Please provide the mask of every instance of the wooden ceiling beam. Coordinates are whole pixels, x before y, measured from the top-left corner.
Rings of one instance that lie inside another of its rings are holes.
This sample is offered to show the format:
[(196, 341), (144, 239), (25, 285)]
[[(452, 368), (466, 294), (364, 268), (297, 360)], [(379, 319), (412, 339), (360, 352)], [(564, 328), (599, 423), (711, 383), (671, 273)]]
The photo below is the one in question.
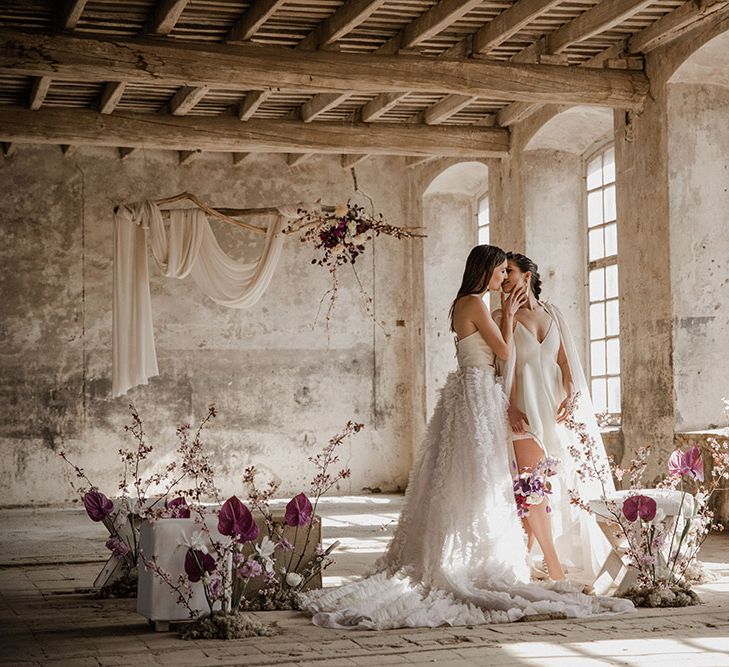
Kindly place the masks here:
[(30, 110), (35, 110), (40, 109), (46, 97), (52, 81), (50, 77), (43, 76), (34, 78), (30, 97), (29, 106)]
[(126, 88), (126, 82), (107, 82), (102, 92), (99, 104), (99, 111), (103, 114), (111, 114), (117, 106), (123, 95)]
[(122, 147), (118, 148), (120, 160), (125, 160), (130, 157), (142, 150), (138, 147)]
[[(392, 55), (405, 48), (410, 48), (440, 32), (451, 23), (456, 20), (481, 3), (482, 0), (442, 0), (441, 2), (405, 26), (399, 33), (375, 50), (374, 55)], [(348, 99), (349, 95), (341, 95), (337, 98), (323, 94), (319, 94), (302, 107), (302, 116), (306, 122), (310, 122), (326, 111), (337, 106)], [(378, 96), (367, 112), (373, 120), (377, 117), (371, 111), (378, 106), (385, 106), (394, 99)], [(408, 93), (401, 93), (402, 97)]]
[[(453, 57), (456, 53), (484, 55), (498, 46), (511, 37), (537, 17), (545, 13), (564, 0), (521, 0), (497, 16), (482, 28), (462, 40), (443, 54), (444, 57)], [(430, 109), (426, 110), (426, 118), (439, 118), (438, 122), (443, 122), (469, 104), (466, 100), (473, 100), (472, 96), (452, 94), (437, 103), (433, 112), (429, 113)]]
[[(522, 102), (518, 102), (509, 105), (497, 113), (497, 121), (499, 126), (504, 127), (508, 127), (515, 123), (527, 118), (541, 108), (541, 106)], [(625, 48), (622, 41), (613, 45), (579, 66), (587, 68), (597, 68), (606, 66), (610, 59), (616, 58), (622, 54)]]
[(253, 36), (270, 17), (284, 4), (285, 0), (256, 0), (241, 17), (230, 30), (225, 39), (226, 42), (242, 42), (250, 40)]
[(247, 121), (254, 115), (256, 111), (271, 95), (271, 91), (266, 90), (264, 91), (252, 91), (248, 92), (243, 100), (240, 104), (238, 110), (238, 116), (240, 121)]
[(560, 4), (563, 0), (520, 0), (498, 15), (473, 35), (471, 48), (473, 53), (480, 54), (485, 54), (496, 48), (519, 32), (535, 19)]
[(139, 147), (168, 150), (188, 150), (195, 149), (218, 152), (261, 152), (296, 153), (305, 152), (339, 154), (343, 152), (388, 155), (442, 155), (466, 157), (504, 157), (509, 151), (509, 132), (500, 128), (444, 127), (404, 124), (378, 124), (376, 128), (360, 123), (319, 123), (305, 124), (299, 121), (274, 121), (253, 119), (242, 124), (232, 115), (205, 118), (151, 114), (134, 114), (119, 112), (108, 115), (86, 110), (45, 108), (36, 111), (0, 105), (0, 141), (26, 143)]
[(286, 158), (288, 165), (292, 167), (299, 165), (308, 160), (314, 155), (310, 153), (300, 153), (298, 154), (288, 154)]
[(164, 85), (204, 86), (243, 90), (278, 88), (307, 91), (350, 93), (415, 92), (467, 95), (533, 102), (598, 105), (626, 109), (640, 109), (648, 90), (648, 80), (642, 72), (619, 70), (602, 70), (554, 65), (519, 64), (480, 60), (456, 60), (421, 57), (375, 56), (360, 54), (312, 51), (304, 58), (294, 50), (222, 45), (180, 45), (169, 43), (117, 40), (110, 42), (74, 36), (0, 32), (0, 68), (9, 73), (33, 76), (53, 76), (54, 80), (87, 81), (108, 81), (117, 80)]
[(169, 35), (173, 30), (185, 8), (189, 4), (189, 0), (159, 0), (154, 10), (154, 13), (147, 26), (146, 31), (151, 34), (158, 35)]
[(205, 96), (209, 91), (209, 86), (199, 86), (195, 87), (187, 86), (182, 86), (175, 94), (170, 101), (168, 105), (170, 113), (174, 115), (185, 115), (191, 111)]
[(4, 157), (8, 158), (12, 156), (16, 153), (17, 148), (17, 144), (10, 142), (1, 142), (2, 150)]
[[(548, 35), (542, 40), (531, 45), (515, 56), (511, 61), (533, 62), (539, 59), (542, 52), (548, 55), (560, 54), (573, 44), (590, 38), (614, 27), (652, 4), (654, 0), (604, 0)], [(505, 126), (521, 121), (533, 114), (541, 106), (518, 101), (509, 105), (498, 113), (499, 123)]]
[(59, 19), (59, 25), (62, 30), (67, 30), (71, 31), (75, 29), (87, 3), (87, 0), (67, 0), (62, 3), (62, 10)]
[(546, 36), (546, 52), (550, 54), (556, 54), (560, 53), (573, 44), (589, 39), (618, 25), (653, 4), (656, 0), (604, 0), (590, 9), (584, 12), (555, 31)]
[(185, 166), (189, 165), (201, 154), (201, 150), (197, 149), (192, 150), (183, 150), (179, 151), (179, 164)]
[(707, 20), (715, 18), (716, 12), (729, 8), (729, 0), (689, 0), (672, 12), (665, 15), (628, 39), (628, 52), (633, 53), (647, 53), (674, 40)]
[(349, 0), (336, 11), (332, 16), (328, 18), (297, 45), (297, 49), (313, 50), (328, 46), (332, 44), (353, 30), (368, 18), (384, 4), (386, 0)]
[(371, 122), (375, 121), (392, 109), (403, 99), (409, 94), (406, 92), (404, 93), (391, 93), (381, 94), (366, 104), (362, 109), (361, 116), (363, 122)]
[(423, 119), (426, 124), (431, 125), (435, 125), (440, 123), (454, 115), (478, 99), (477, 97), (465, 95), (449, 95), (425, 110)]

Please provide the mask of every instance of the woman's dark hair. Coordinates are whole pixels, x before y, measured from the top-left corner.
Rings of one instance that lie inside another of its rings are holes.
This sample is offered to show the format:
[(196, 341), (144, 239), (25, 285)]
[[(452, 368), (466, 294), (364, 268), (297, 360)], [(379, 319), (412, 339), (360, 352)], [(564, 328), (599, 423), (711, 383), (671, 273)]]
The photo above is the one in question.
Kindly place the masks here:
[(507, 253), (499, 247), (488, 245), (478, 245), (473, 248), (469, 254), (464, 271), (461, 285), (449, 311), (451, 328), (453, 332), (453, 316), (456, 303), (463, 296), (482, 293), (486, 290), (495, 269), (507, 259)]
[(522, 273), (531, 272), (531, 291), (539, 302), (542, 286), (542, 282), (538, 270), (538, 265), (532, 260), (523, 254), (512, 252), (507, 252), (507, 259), (514, 262), (518, 267)]

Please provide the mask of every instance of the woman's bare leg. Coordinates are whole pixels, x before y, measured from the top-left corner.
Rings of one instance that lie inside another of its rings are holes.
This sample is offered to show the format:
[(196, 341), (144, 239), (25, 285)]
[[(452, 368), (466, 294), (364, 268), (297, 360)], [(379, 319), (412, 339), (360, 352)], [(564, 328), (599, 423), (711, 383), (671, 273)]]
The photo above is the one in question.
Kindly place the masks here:
[[(546, 511), (549, 502), (545, 499), (541, 504), (530, 506), (528, 516), (525, 520), (528, 524), (530, 530), (528, 534), (531, 540), (536, 538), (542, 551), (547, 569), (550, 578), (556, 580), (566, 578), (558, 557), (553, 543), (550, 514)], [(544, 457), (544, 452), (537, 442), (532, 439), (514, 440), (514, 450), (519, 471), (532, 470)]]

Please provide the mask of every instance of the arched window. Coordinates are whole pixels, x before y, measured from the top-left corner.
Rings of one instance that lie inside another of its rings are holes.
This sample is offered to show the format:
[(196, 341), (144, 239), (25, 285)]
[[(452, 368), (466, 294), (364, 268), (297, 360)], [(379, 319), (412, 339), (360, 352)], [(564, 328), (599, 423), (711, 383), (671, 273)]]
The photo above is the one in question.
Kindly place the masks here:
[(490, 229), (489, 225), (490, 221), (489, 216), (489, 200), (487, 194), (482, 194), (477, 200), (477, 207), (476, 218), (478, 233), (478, 244), (481, 245), (490, 243)]
[(587, 159), (585, 172), (588, 248), (590, 369), (591, 391), (595, 409), (599, 412), (608, 412), (610, 424), (619, 424), (621, 411), (618, 271), (617, 220), (615, 181), (615, 154), (614, 145), (600, 150)]

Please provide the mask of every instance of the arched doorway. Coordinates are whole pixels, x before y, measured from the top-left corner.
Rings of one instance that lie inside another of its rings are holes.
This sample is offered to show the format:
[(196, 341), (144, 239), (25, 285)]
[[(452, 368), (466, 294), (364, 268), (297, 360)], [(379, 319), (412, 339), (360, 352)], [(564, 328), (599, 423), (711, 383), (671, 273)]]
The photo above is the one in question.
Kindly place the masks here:
[(480, 162), (462, 162), (448, 167), (436, 176), (425, 189), (422, 205), (423, 223), (427, 237), (424, 244), (424, 318), (426, 401), (426, 414), (429, 419), (435, 406), (438, 388), (442, 386), (448, 374), (456, 367), (453, 337), (449, 330), (448, 311), (459, 286), (466, 258), (472, 247), (479, 242), (479, 223), (488, 220), (488, 209), (483, 210), (487, 201), (488, 167)]

